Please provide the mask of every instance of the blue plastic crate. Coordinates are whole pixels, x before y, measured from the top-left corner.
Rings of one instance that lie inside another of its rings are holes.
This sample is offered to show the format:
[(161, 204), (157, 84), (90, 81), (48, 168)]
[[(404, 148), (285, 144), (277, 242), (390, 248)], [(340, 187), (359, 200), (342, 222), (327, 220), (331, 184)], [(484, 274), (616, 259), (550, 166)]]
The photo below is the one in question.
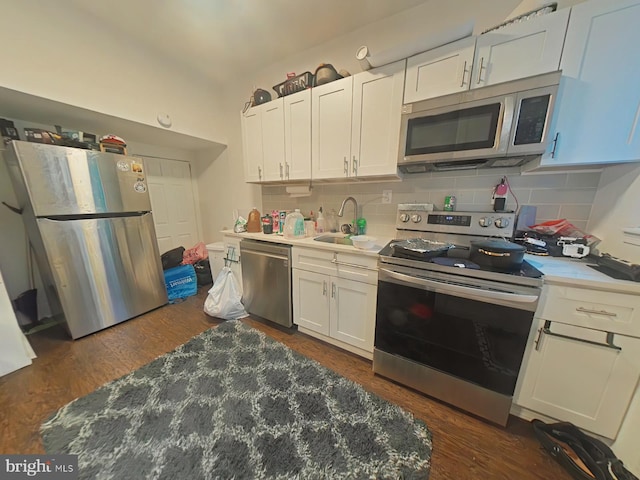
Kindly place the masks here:
[(197, 293), (197, 278), (193, 265), (187, 264), (168, 269), (164, 271), (164, 275), (168, 298), (170, 302), (175, 300), (184, 298), (198, 294)]

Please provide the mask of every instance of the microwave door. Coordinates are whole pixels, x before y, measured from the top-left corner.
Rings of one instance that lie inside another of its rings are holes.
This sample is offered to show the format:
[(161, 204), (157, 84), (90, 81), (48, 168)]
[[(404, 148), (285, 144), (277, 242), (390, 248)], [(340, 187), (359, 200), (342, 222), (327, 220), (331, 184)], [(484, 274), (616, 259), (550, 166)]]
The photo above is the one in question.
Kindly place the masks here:
[(453, 160), (487, 158), (506, 154), (509, 138), (509, 130), (512, 122), (515, 102), (514, 96), (501, 96), (501, 97), (443, 107), (426, 111), (418, 111), (406, 116), (403, 127), (404, 149), (404, 163), (423, 162), (429, 163)]

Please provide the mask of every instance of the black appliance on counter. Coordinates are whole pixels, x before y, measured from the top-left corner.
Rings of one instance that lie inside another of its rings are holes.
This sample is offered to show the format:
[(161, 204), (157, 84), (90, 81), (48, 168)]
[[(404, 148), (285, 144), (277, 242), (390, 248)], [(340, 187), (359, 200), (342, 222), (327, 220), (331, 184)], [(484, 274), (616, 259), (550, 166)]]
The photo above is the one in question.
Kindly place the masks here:
[[(513, 235), (516, 214), (489, 212), (433, 212), (429, 204), (399, 204), (395, 229), (397, 240), (392, 241), (380, 252), (373, 368), (374, 372), (499, 424), (506, 425), (519, 372), (542, 285), (542, 273), (524, 260), (517, 269), (498, 269), (476, 264), (468, 259), (472, 241), (500, 238), (510, 239)], [(452, 245), (435, 255), (426, 255), (422, 258), (404, 254), (396, 246), (400, 241), (417, 238)]]

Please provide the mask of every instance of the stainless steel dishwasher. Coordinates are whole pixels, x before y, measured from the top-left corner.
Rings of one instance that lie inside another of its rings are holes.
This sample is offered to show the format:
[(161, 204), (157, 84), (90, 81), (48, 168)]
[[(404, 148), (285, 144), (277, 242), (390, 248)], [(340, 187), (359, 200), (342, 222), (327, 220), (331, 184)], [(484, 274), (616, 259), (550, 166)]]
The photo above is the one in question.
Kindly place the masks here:
[(274, 322), (286, 327), (292, 327), (291, 260), (291, 246), (247, 239), (243, 239), (240, 243), (240, 250), (242, 261), (243, 304), (248, 313)]

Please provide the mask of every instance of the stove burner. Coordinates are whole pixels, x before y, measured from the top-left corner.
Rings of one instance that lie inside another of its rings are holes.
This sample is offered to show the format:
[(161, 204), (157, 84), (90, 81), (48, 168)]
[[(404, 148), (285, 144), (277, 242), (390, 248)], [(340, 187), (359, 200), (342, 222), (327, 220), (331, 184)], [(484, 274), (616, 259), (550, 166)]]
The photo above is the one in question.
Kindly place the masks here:
[[(487, 272), (487, 273), (504, 275), (504, 278), (512, 277), (517, 277), (537, 279), (542, 277), (542, 273), (526, 261), (523, 261), (519, 268), (507, 270), (488, 266), (481, 266), (469, 260), (470, 249), (466, 247), (457, 245), (437, 256), (433, 256), (429, 258), (417, 258), (413, 255), (407, 254), (400, 249), (394, 249), (392, 245), (400, 240), (393, 240), (380, 251), (380, 256), (387, 259), (386, 262), (393, 263), (393, 258), (403, 259), (411, 261), (410, 265), (416, 268), (420, 268), (429, 269), (429, 264), (434, 264), (451, 269), (451, 273), (463, 274), (464, 270), (476, 272)], [(458, 266), (463, 264), (466, 265), (464, 267)]]

